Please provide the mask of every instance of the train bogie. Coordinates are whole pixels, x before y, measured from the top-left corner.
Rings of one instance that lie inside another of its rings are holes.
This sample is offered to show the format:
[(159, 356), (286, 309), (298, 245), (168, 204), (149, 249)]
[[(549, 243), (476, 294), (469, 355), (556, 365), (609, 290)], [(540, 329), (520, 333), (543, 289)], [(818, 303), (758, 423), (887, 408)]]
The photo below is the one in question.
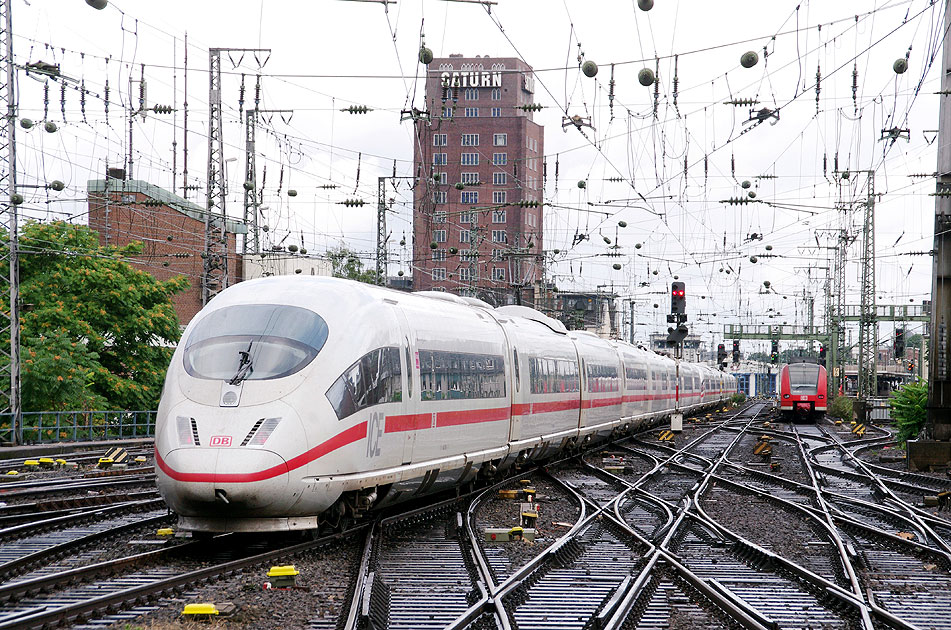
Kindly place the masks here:
[(170, 366), (159, 412), (156, 441), (159, 489), (185, 529), (201, 531), (257, 531), (307, 529), (354, 516), (371, 508), (492, 475), (507, 468), (549, 458), (567, 449), (661, 421), (675, 409), (690, 410), (722, 402), (735, 390), (735, 379), (705, 366), (682, 364), (679, 382), (672, 360), (629, 345), (566, 330), (562, 324), (533, 310), (515, 306), (497, 308), (453, 296), (405, 294), (336, 278), (266, 278), (242, 283), (219, 294), (188, 326)]

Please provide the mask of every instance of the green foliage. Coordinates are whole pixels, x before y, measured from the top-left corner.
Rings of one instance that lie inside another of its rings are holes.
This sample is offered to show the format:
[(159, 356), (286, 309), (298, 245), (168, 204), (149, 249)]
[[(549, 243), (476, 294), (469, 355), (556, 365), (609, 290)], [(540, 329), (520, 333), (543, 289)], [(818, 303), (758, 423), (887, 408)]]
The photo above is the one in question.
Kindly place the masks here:
[(847, 421), (851, 421), (852, 417), (853, 399), (845, 396), (838, 396), (833, 399), (827, 410), (827, 415)]
[(731, 400), (732, 405), (740, 405), (746, 402), (747, 397), (745, 393), (739, 392), (732, 395)]
[(364, 265), (357, 253), (342, 245), (335, 249), (327, 251), (327, 255), (332, 265), (333, 275), (336, 277), (345, 278), (371, 284), (377, 284), (377, 275), (375, 269), (364, 269)]
[(914, 334), (907, 338), (906, 342), (906, 346), (910, 348), (922, 348), (923, 338), (921, 334)]
[(924, 426), (927, 416), (926, 409), (928, 394), (927, 384), (923, 382), (908, 383), (890, 395), (891, 416), (898, 426), (897, 440), (903, 445), (908, 439), (914, 438), (918, 435)]
[[(118, 409), (145, 410), (157, 407), (166, 368), (181, 332), (171, 298), (189, 285), (184, 277), (161, 282), (123, 260), (143, 251), (139, 242), (122, 248), (99, 246), (97, 233), (87, 227), (60, 222), (46, 223), (31, 222), (22, 227), (20, 238), (21, 374), (23, 411)], [(8, 314), (9, 304), (0, 305)]]

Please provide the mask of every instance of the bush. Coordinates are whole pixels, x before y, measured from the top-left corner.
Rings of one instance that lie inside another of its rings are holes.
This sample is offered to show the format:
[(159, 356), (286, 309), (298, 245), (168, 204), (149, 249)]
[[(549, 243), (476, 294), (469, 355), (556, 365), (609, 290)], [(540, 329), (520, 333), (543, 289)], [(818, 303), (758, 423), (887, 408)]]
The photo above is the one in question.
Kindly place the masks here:
[(734, 405), (740, 405), (746, 402), (747, 397), (745, 393), (740, 392), (732, 395), (730, 402)]
[(837, 396), (828, 407), (827, 414), (832, 417), (838, 418), (844, 421), (852, 421), (853, 403), (853, 399), (845, 396)]
[(926, 409), (928, 394), (928, 384), (921, 382), (907, 384), (890, 395), (891, 418), (896, 422), (898, 429), (897, 440), (902, 446), (909, 439), (914, 438), (920, 433), (926, 421), (927, 415)]

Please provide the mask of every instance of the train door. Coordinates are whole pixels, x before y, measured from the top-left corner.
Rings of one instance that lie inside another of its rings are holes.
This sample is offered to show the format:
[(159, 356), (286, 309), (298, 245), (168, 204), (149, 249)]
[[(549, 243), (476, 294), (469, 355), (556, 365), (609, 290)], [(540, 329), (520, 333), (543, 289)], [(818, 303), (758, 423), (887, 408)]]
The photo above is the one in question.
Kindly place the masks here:
[(417, 426), (422, 418), (420, 406), (419, 354), (414, 329), (409, 325), (405, 315), (399, 307), (393, 305), (401, 330), (401, 341), (403, 370), (404, 374), (403, 404), (402, 415), (392, 419), (392, 425), (386, 428), (387, 432), (394, 432), (399, 437), (402, 454), (401, 464), (411, 464), (415, 445)]

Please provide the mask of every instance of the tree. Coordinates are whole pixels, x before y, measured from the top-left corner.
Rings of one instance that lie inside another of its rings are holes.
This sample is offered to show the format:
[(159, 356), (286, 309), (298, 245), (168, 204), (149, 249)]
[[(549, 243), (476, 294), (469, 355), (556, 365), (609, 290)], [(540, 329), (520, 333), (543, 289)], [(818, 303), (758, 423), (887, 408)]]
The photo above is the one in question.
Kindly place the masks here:
[(908, 383), (890, 395), (891, 416), (896, 422), (899, 430), (897, 437), (898, 442), (903, 445), (909, 439), (916, 438), (924, 426), (927, 416), (926, 408), (928, 395), (928, 388), (926, 382)]
[[(184, 276), (163, 282), (129, 264), (123, 258), (142, 253), (140, 242), (121, 248), (99, 246), (97, 234), (87, 227), (60, 222), (47, 223), (31, 222), (22, 227), (19, 242), (20, 255), (21, 387), (23, 411), (78, 410), (149, 410), (157, 407), (167, 367), (181, 332), (171, 298), (189, 286)], [(8, 315), (9, 303), (0, 306)], [(0, 341), (9, 347), (9, 337)], [(5, 294), (10, 286), (2, 286)]]
[(357, 253), (343, 245), (337, 246), (337, 248), (327, 251), (327, 256), (332, 265), (333, 275), (336, 277), (345, 278), (371, 284), (377, 284), (377, 274), (375, 270), (371, 270), (365, 269), (362, 261)]
[(909, 337), (906, 342), (906, 346), (912, 348), (921, 348), (922, 346), (923, 338), (921, 334), (914, 334)]

